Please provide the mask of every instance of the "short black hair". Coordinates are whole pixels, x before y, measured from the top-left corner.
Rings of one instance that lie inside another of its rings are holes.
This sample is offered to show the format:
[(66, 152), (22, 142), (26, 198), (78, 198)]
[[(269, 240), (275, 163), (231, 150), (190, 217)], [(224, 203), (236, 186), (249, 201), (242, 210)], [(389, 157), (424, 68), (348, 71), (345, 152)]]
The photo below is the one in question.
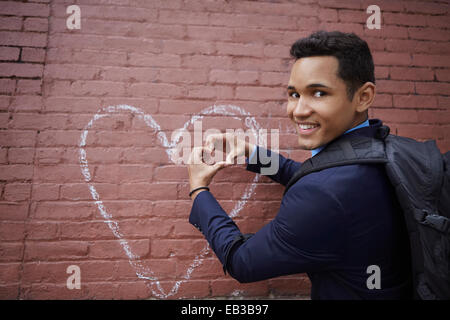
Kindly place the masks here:
[(365, 82), (371, 82), (375, 84), (374, 67), (373, 59), (367, 43), (363, 40), (353, 33), (345, 33), (337, 31), (328, 32), (326, 31), (318, 31), (313, 33), (308, 37), (299, 39), (291, 46), (290, 55), (297, 60), (304, 57), (321, 56), (334, 56), (339, 60), (338, 75), (346, 83), (347, 91), (347, 96), (351, 102), (355, 93)]

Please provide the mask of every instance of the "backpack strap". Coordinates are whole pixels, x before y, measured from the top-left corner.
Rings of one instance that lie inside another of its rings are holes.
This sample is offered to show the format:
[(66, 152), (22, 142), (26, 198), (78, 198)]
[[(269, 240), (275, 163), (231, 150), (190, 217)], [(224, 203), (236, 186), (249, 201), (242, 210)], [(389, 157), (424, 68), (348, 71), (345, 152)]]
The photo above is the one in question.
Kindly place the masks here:
[(389, 127), (385, 126), (381, 126), (377, 131), (375, 138), (366, 136), (356, 135), (344, 135), (328, 144), (319, 154), (303, 162), (299, 170), (292, 177), (287, 184), (284, 193), (285, 195), (289, 188), (293, 185), (301, 178), (311, 173), (320, 171), (332, 167), (356, 164), (373, 164), (380, 163), (384, 164), (388, 162), (385, 150), (384, 139), (389, 133)]

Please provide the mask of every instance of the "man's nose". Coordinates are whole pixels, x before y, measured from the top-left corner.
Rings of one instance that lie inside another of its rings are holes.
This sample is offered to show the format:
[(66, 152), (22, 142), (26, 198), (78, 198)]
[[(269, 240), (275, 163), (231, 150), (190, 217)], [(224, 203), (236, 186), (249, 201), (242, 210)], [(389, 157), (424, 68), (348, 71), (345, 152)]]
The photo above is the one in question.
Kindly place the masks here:
[(312, 109), (307, 102), (304, 97), (300, 96), (300, 97), (297, 102), (293, 111), (293, 115), (294, 117), (303, 118), (309, 116), (312, 112), (313, 111)]

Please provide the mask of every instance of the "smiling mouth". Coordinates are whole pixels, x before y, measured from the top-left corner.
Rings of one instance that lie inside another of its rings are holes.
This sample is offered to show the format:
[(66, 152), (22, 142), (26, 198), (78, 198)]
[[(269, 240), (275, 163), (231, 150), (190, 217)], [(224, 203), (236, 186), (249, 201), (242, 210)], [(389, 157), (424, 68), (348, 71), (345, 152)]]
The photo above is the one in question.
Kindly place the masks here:
[(320, 126), (319, 124), (298, 124), (299, 132), (301, 134), (309, 134), (317, 130)]

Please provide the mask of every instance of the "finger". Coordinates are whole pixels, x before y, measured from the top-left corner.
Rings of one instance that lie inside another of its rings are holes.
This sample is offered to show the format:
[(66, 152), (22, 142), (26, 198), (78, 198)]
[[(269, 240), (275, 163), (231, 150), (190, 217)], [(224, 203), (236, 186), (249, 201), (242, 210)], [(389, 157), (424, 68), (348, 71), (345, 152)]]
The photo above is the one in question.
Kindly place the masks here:
[(218, 171), (230, 165), (227, 162), (223, 161), (222, 162), (218, 162), (213, 165), (213, 167), (214, 171)]
[(216, 147), (217, 142), (222, 142), (223, 140), (223, 134), (211, 134), (207, 136), (205, 140), (205, 146), (209, 148), (212, 152)]
[(229, 152), (226, 158), (226, 161), (224, 161), (228, 164), (233, 164), (235, 156), (235, 152), (234, 151), (230, 151), (232, 152)]
[(190, 155), (189, 161), (189, 164), (200, 164), (202, 163), (203, 147), (194, 147)]

